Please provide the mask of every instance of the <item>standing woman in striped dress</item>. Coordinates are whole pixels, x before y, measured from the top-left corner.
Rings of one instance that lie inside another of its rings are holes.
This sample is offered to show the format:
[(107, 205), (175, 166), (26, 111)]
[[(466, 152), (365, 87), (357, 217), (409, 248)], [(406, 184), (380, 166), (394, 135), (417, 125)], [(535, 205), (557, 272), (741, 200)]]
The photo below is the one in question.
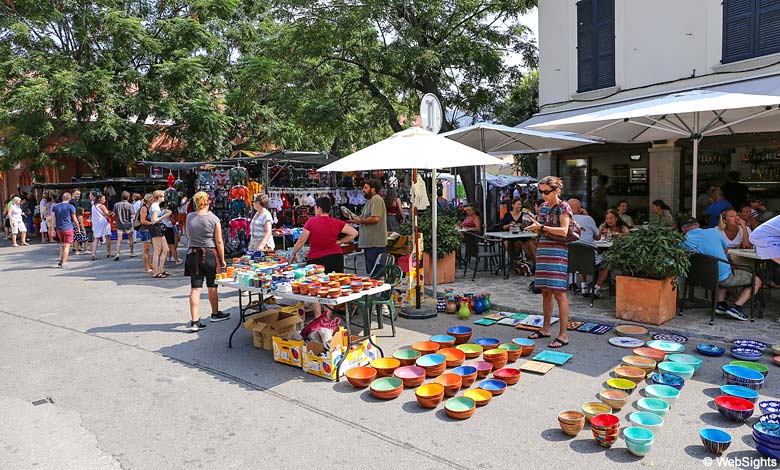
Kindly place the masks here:
[[(529, 338), (534, 339), (551, 337), (551, 320), (553, 309), (553, 299), (557, 302), (559, 313), (559, 334), (548, 347), (555, 349), (568, 345), (567, 325), (568, 321), (568, 300), (566, 295), (568, 262), (568, 249), (566, 243), (550, 239), (546, 235), (551, 234), (566, 237), (572, 216), (572, 211), (569, 205), (560, 199), (560, 195), (562, 188), (562, 182), (559, 177), (548, 176), (539, 181), (538, 188), (544, 201), (539, 210), (539, 219), (525, 229), (539, 234), (536, 258), (535, 287), (541, 289), (543, 298), (544, 325), (541, 330), (532, 334)], [(552, 211), (558, 214), (559, 226), (546, 225), (553, 222)]]

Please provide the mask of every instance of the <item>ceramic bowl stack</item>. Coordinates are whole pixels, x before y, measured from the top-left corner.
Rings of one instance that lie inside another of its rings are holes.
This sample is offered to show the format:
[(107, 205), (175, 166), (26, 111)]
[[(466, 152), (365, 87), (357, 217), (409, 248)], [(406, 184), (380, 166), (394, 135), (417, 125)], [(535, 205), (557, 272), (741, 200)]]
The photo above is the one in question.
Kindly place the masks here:
[(521, 356), (528, 356), (534, 351), (535, 347), (535, 343), (533, 340), (526, 338), (515, 338), (511, 341), (515, 344), (521, 346), (522, 350), (521, 351)]
[(455, 374), (460, 375), (462, 380), (462, 387), (467, 388), (471, 386), (477, 378), (478, 372), (476, 367), (472, 366), (461, 366), (453, 368), (451, 372)]
[(589, 402), (582, 405), (581, 409), (587, 421), (590, 422), (592, 418), (597, 415), (604, 414), (612, 414), (612, 408), (608, 405), (603, 403), (597, 402)]
[(598, 444), (603, 447), (610, 447), (617, 441), (620, 430), (619, 429), (619, 418), (612, 414), (606, 413), (594, 416), (590, 421), (593, 437)]
[(370, 388), (371, 394), (378, 399), (388, 400), (396, 398), (400, 395), (404, 388), (402, 380), (394, 377), (384, 377), (375, 380), (371, 383)]
[(614, 378), (607, 381), (607, 385), (609, 388), (622, 391), (630, 395), (636, 388), (637, 384), (630, 380), (618, 378)]
[(508, 362), (512, 363), (518, 360), (522, 353), (522, 346), (512, 343), (499, 344), (499, 348), (507, 350)]
[(752, 389), (746, 387), (735, 385), (724, 385), (719, 388), (723, 394), (723, 395), (732, 396), (745, 399), (753, 403), (756, 403), (759, 397), (759, 393)]
[(624, 407), (627, 403), (628, 399), (628, 394), (624, 391), (613, 389), (607, 389), (601, 391), (598, 396), (599, 400), (600, 400), (606, 405), (610, 407), (614, 411), (618, 411)]
[(484, 337), (482, 338), (478, 338), (473, 341), (473, 343), (483, 347), (484, 350), (487, 350), (497, 348), (500, 343), (499, 339), (493, 338), (488, 338)]
[(710, 452), (716, 455), (720, 455), (727, 450), (731, 443), (732, 438), (729, 434), (719, 429), (711, 428), (705, 428), (700, 430), (699, 434), (704, 447)]
[(402, 366), (395, 370), (393, 376), (402, 380), (405, 388), (413, 388), (421, 385), (424, 381), (426, 377), (426, 371), (422, 367), (416, 366)]
[(435, 353), (440, 347), (439, 343), (434, 342), (430, 341), (421, 341), (413, 344), (411, 346), (412, 349), (421, 353), (422, 356)]
[(763, 354), (762, 350), (746, 347), (735, 346), (731, 348), (730, 352), (733, 357), (739, 360), (746, 361), (754, 361), (759, 360)]
[(508, 354), (506, 349), (500, 348), (496, 348), (487, 350), (483, 354), (483, 359), (493, 365), (493, 369), (496, 370), (502, 368), (507, 364), (508, 360)]
[(763, 401), (758, 404), (762, 414), (766, 415), (772, 413), (780, 413), (780, 401)]
[(689, 365), (693, 367), (694, 371), (698, 371), (702, 364), (703, 364), (703, 360), (700, 358), (692, 355), (686, 354), (671, 354), (667, 356), (667, 361), (675, 363), (680, 363)]
[(673, 387), (681, 391), (685, 383), (684, 379), (678, 375), (662, 373), (655, 373), (650, 375), (648, 379), (651, 384), (655, 384), (666, 385)]
[(384, 357), (372, 360), (370, 365), (376, 369), (379, 377), (388, 377), (392, 376), (394, 372), (401, 364), (399, 360), (391, 357)]
[(467, 365), (472, 366), (477, 369), (477, 378), (486, 378), (490, 373), (493, 369), (493, 364), (489, 362), (485, 361), (473, 361)]
[(765, 377), (761, 373), (749, 368), (741, 366), (725, 365), (722, 368), (722, 375), (724, 380), (727, 385), (740, 385), (757, 391), (761, 389), (765, 381)]
[(753, 436), (754, 442), (759, 453), (766, 457), (774, 459), (780, 459), (780, 424), (772, 424), (764, 422), (758, 422), (753, 425)]
[(658, 350), (647, 347), (643, 347), (639, 348), (632, 349), (634, 355), (648, 358), (652, 359), (657, 362), (663, 362), (666, 358), (666, 353)]
[(744, 399), (732, 396), (723, 395), (715, 398), (714, 401), (719, 413), (727, 419), (731, 421), (739, 422), (743, 422), (750, 418), (753, 414), (755, 409), (754, 403)]
[(460, 375), (452, 373), (447, 373), (441, 375), (436, 378), (434, 382), (439, 384), (444, 387), (445, 395), (447, 397), (454, 397), (460, 389), (462, 385), (462, 378)]
[(416, 361), (416, 365), (425, 369), (427, 377), (436, 377), (444, 373), (446, 366), (446, 359), (444, 355), (438, 354), (429, 354), (421, 357)]
[(577, 436), (584, 426), (586, 421), (584, 414), (578, 411), (564, 411), (558, 414), (558, 419), (559, 425), (564, 433), (570, 436)]
[(504, 382), (508, 385), (513, 385), (519, 382), (521, 375), (521, 371), (517, 369), (513, 368), (501, 368), (493, 372), (493, 377)]
[(494, 379), (486, 380), (479, 383), (479, 388), (490, 392), (494, 396), (502, 394), (507, 388), (507, 384), (503, 381)]
[(402, 349), (394, 352), (393, 354), (393, 358), (398, 359), (402, 366), (410, 366), (414, 365), (416, 360), (421, 356), (420, 352), (413, 349)]
[(655, 360), (648, 357), (633, 355), (629, 356), (624, 356), (622, 359), (622, 364), (626, 366), (637, 367), (643, 370), (647, 373), (652, 372), (655, 368), (657, 364)]
[(454, 336), (446, 335), (434, 335), (429, 338), (429, 341), (434, 342), (439, 344), (440, 348), (449, 348), (454, 346), (456, 339)]
[(768, 375), (769, 369), (768, 367), (762, 364), (755, 362), (738, 360), (740, 361), (733, 361), (728, 364), (730, 365), (741, 366), (749, 368), (761, 373), (765, 377)]
[(682, 353), (685, 349), (684, 345), (674, 341), (662, 340), (653, 340), (647, 342), (647, 346), (651, 348), (662, 352), (666, 354)]
[(627, 366), (620, 366), (613, 370), (617, 378), (626, 379), (638, 384), (640, 382), (645, 378), (646, 372), (642, 369), (637, 367)]
[(628, 450), (633, 454), (640, 457), (647, 455), (653, 447), (654, 441), (654, 432), (648, 429), (640, 427), (629, 427), (623, 430), (623, 437), (626, 443)]

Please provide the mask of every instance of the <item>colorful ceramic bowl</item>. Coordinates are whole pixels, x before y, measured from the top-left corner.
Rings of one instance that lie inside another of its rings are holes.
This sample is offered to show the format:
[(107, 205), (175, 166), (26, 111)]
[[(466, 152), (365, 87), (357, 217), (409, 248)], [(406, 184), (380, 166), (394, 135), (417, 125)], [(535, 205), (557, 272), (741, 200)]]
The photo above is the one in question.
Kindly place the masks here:
[(668, 403), (663, 400), (655, 398), (643, 398), (637, 401), (637, 405), (640, 411), (648, 412), (656, 414), (662, 417), (666, 415), (669, 411), (670, 407)]
[(454, 346), (456, 338), (454, 336), (446, 335), (437, 335), (429, 337), (429, 341), (437, 343), (440, 345), (440, 348), (448, 348)]
[(643, 369), (647, 374), (656, 368), (656, 361), (653, 359), (647, 357), (635, 355), (631, 355), (629, 356), (624, 356), (622, 359), (622, 365), (636, 367)]
[(661, 399), (665, 401), (671, 406), (676, 402), (680, 394), (680, 390), (667, 385), (654, 384), (652, 385), (648, 385), (644, 390), (648, 397)]
[(345, 372), (345, 374), (349, 383), (356, 388), (365, 388), (377, 377), (377, 371), (372, 367), (364, 366), (366, 367), (357, 367), (349, 369)]
[(685, 383), (685, 379), (677, 375), (672, 374), (660, 373), (655, 373), (650, 375), (649, 380), (650, 384), (654, 384), (667, 385), (675, 388), (681, 391)]
[(436, 377), (442, 374), (446, 368), (446, 359), (444, 355), (438, 354), (429, 354), (421, 357), (416, 361), (416, 365), (425, 369), (427, 377)]
[(661, 340), (652, 340), (647, 342), (647, 346), (653, 349), (656, 349), (663, 352), (667, 354), (676, 353), (682, 353), (685, 349), (684, 345), (673, 341)]
[(393, 376), (402, 380), (405, 388), (413, 388), (422, 384), (426, 377), (426, 372), (424, 368), (416, 366), (403, 366), (398, 368), (394, 371)]
[(392, 376), (394, 371), (401, 365), (399, 360), (391, 357), (386, 357), (382, 358), (375, 359), (371, 362), (371, 366), (376, 369), (379, 377), (388, 377)]
[(691, 378), (695, 371), (694, 367), (687, 364), (682, 363), (668, 362), (661, 362), (658, 366), (659, 371), (666, 374), (670, 374), (677, 375), (681, 377), (686, 380)]
[(609, 413), (603, 413), (595, 416), (591, 418), (590, 422), (592, 429), (603, 431), (610, 431), (619, 428), (619, 419), (616, 415)]
[(463, 344), (468, 342), (471, 337), (473, 332), (472, 328), (466, 326), (458, 325), (459, 326), (454, 326), (447, 329), (447, 334), (455, 337), (455, 344), (458, 345)]
[(607, 389), (601, 391), (598, 396), (599, 400), (610, 407), (613, 411), (618, 411), (624, 407), (627, 403), (628, 399), (628, 395), (625, 391), (613, 389)]
[(444, 386), (445, 392), (445, 396), (450, 397), (454, 397), (460, 389), (462, 385), (462, 377), (459, 375), (451, 373), (447, 373), (437, 377), (434, 382), (440, 384)]
[(407, 366), (414, 365), (417, 359), (422, 356), (420, 352), (412, 349), (401, 349), (393, 353), (392, 357), (399, 360), (402, 366)]
[(473, 361), (467, 365), (474, 366), (477, 370), (478, 378), (484, 378), (488, 376), (493, 369), (493, 363), (486, 361)]
[(476, 367), (472, 366), (460, 366), (452, 369), (451, 371), (452, 373), (460, 375), (462, 379), (462, 388), (467, 388), (471, 386), (477, 378), (478, 371)]
[(642, 369), (637, 367), (629, 366), (620, 366), (613, 370), (618, 379), (619, 378), (629, 380), (635, 383), (638, 383), (645, 378), (646, 372)]
[(474, 399), (465, 396), (463, 397), (457, 397), (448, 399), (444, 405), (447, 415), (454, 419), (466, 419), (472, 416), (476, 408), (476, 403)]
[(403, 384), (402, 380), (394, 377), (383, 377), (375, 380), (371, 383), (370, 388), (371, 394), (377, 398), (385, 400), (393, 399), (399, 396), (403, 390)]
[(623, 391), (630, 395), (636, 388), (637, 384), (631, 380), (616, 378), (607, 380), (607, 386), (610, 388)]
[(582, 424), (584, 425), (585, 421), (585, 416), (582, 412), (569, 410), (570, 411), (563, 411), (559, 413), (558, 418), (559, 422), (565, 424), (573, 425)]
[(473, 341), (473, 343), (482, 346), (484, 350), (494, 349), (500, 344), (500, 340), (493, 338), (478, 338)]
[(499, 345), (499, 348), (504, 349), (507, 351), (508, 362), (512, 363), (516, 361), (520, 356), (522, 352), (522, 346), (517, 345), (513, 343), (504, 343)]
[(750, 383), (763, 383), (765, 377), (759, 372), (743, 366), (731, 365), (724, 365), (722, 368), (723, 378)]
[(689, 365), (693, 367), (695, 371), (699, 369), (703, 363), (703, 361), (701, 358), (688, 354), (671, 354), (667, 356), (667, 360), (671, 362), (677, 363), (681, 363)]
[(473, 399), (478, 407), (486, 405), (492, 398), (493, 394), (487, 390), (479, 389), (472, 389), (464, 392), (463, 396)]
[(562, 414), (567, 413), (579, 413), (580, 416), (583, 416), (582, 420), (577, 422), (576, 424), (570, 424), (565, 422), (559, 417), (558, 421), (561, 429), (566, 435), (573, 436), (577, 436), (582, 430), (585, 424), (584, 415), (578, 412), (562, 412)]
[(734, 339), (733, 344), (737, 347), (745, 347), (758, 350), (763, 353), (764, 350), (770, 346), (763, 342), (750, 339)]
[(731, 421), (742, 422), (750, 418), (753, 414), (756, 406), (751, 402), (742, 398), (727, 395), (723, 395), (715, 398), (715, 403), (719, 413), (727, 419)]
[(528, 356), (534, 351), (535, 347), (535, 343), (533, 340), (526, 338), (515, 338), (511, 341), (515, 344), (521, 346), (521, 357)]
[(623, 430), (623, 437), (626, 442), (632, 442), (641, 445), (651, 443), (653, 442), (655, 437), (654, 433), (650, 430), (646, 428), (640, 427), (633, 427), (628, 427)]
[(713, 428), (704, 428), (699, 431), (700, 438), (705, 448), (710, 452), (716, 455), (720, 455), (727, 450), (731, 443), (732, 439), (728, 433), (719, 429)]
[(725, 348), (712, 344), (699, 344), (696, 348), (699, 353), (706, 356), (715, 357), (722, 356), (726, 352)]
[(519, 382), (521, 375), (521, 371), (517, 369), (513, 368), (501, 368), (493, 372), (493, 377), (504, 382), (508, 385), (513, 385)]
[(415, 343), (411, 346), (413, 350), (420, 352), (422, 356), (435, 353), (440, 347), (439, 343), (434, 342), (430, 341), (421, 341)]
[(746, 361), (753, 361), (760, 360), (763, 354), (762, 350), (746, 347), (735, 346), (731, 348), (730, 352), (733, 357), (739, 360)]
[(756, 403), (759, 397), (759, 393), (756, 391), (746, 387), (735, 385), (724, 385), (719, 388), (724, 395), (733, 396), (745, 399), (753, 403)]
[(587, 421), (590, 422), (593, 417), (600, 414), (612, 413), (612, 409), (610, 406), (600, 402), (590, 402), (583, 404), (581, 410), (585, 416)]
[(415, 397), (420, 405), (426, 408), (435, 408), (442, 400), (444, 396), (444, 388), (442, 385), (434, 383), (429, 383), (421, 386), (415, 390)]
[(507, 384), (500, 380), (490, 379), (492, 380), (485, 380), (479, 383), (479, 388), (488, 391), (494, 395), (494, 396), (502, 394), (507, 388)]
[(466, 358), (471, 359), (477, 358), (482, 354), (483, 350), (482, 346), (474, 344), (467, 343), (465, 344), (460, 344), (455, 348), (464, 352)]
[(626, 441), (626, 446), (629, 451), (634, 455), (639, 457), (643, 457), (649, 453), (652, 449), (654, 442), (646, 444), (637, 444), (630, 441)]
[(663, 418), (657, 414), (643, 411), (633, 412), (629, 417), (630, 422), (635, 426), (646, 428), (656, 433), (663, 425)]
[(776, 413), (780, 413), (780, 401), (770, 400), (772, 401), (762, 401), (759, 403), (759, 407), (762, 413), (763, 414)]
[(462, 351), (453, 347), (454, 348), (444, 348), (437, 351), (437, 354), (441, 354), (445, 356), (446, 362), (447, 367), (456, 367), (462, 365), (465, 359), (465, 353)]
[(632, 349), (634, 355), (648, 358), (652, 359), (657, 362), (663, 362), (666, 357), (666, 353), (658, 350), (646, 347), (639, 348)]
[(769, 369), (767, 366), (755, 362), (749, 361), (731, 361), (730, 365), (746, 367), (750, 369), (754, 370), (760, 373), (765, 377), (767, 376)]

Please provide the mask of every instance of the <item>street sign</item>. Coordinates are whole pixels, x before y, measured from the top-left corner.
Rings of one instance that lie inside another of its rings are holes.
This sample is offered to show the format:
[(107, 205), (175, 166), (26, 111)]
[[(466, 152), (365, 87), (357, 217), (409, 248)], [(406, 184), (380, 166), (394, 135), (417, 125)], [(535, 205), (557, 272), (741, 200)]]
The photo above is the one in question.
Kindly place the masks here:
[(424, 129), (436, 134), (440, 131), (442, 125), (443, 113), (441, 104), (436, 95), (429, 93), (422, 97), (420, 108), (420, 117)]

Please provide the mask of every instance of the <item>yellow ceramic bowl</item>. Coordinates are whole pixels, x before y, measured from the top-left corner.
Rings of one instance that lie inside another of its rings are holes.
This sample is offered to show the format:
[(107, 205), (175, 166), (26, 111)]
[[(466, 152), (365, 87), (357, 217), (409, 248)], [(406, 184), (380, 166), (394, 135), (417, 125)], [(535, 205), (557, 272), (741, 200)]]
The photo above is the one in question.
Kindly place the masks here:
[(637, 385), (636, 383), (632, 381), (627, 379), (618, 378), (608, 379), (607, 384), (610, 388), (623, 391), (630, 395), (633, 392)]
[(480, 389), (471, 389), (464, 392), (463, 396), (473, 399), (476, 403), (477, 406), (484, 406), (490, 401), (492, 397), (492, 393), (486, 390)]

